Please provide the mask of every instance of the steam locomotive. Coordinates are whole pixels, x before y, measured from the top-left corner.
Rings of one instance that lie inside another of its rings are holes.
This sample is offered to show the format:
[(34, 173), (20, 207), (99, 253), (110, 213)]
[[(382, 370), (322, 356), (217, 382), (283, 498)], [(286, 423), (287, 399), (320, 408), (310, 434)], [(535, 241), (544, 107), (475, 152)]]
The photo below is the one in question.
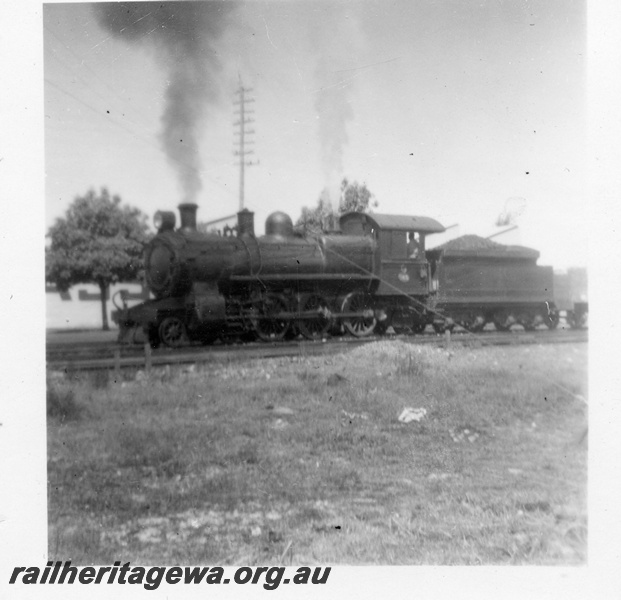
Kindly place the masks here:
[(458, 324), (476, 331), (492, 320), (500, 330), (518, 322), (528, 329), (544, 324), (553, 328), (559, 320), (553, 300), (553, 269), (536, 265), (537, 251), (516, 247), (501, 255), (493, 249), (471, 251), (449, 248), (425, 249), (427, 237), (446, 230), (440, 223), (429, 217), (348, 212), (340, 217), (338, 231), (310, 238), (295, 232), (291, 218), (281, 211), (268, 216), (264, 236), (254, 236), (254, 214), (246, 209), (238, 212), (237, 236), (224, 236), (196, 231), (197, 204), (180, 204), (181, 225), (177, 230), (175, 213), (158, 211), (155, 216), (156, 236), (146, 245), (144, 257), (146, 282), (155, 299), (118, 311), (113, 318), (119, 324), (121, 341), (128, 341), (138, 331), (144, 332), (152, 346), (178, 347), (189, 340), (211, 343), (218, 339), (236, 338), (275, 341), (298, 334), (310, 339), (320, 339), (334, 331), (359, 337), (384, 333), (390, 326), (396, 331), (422, 332), (429, 324), (438, 332)]

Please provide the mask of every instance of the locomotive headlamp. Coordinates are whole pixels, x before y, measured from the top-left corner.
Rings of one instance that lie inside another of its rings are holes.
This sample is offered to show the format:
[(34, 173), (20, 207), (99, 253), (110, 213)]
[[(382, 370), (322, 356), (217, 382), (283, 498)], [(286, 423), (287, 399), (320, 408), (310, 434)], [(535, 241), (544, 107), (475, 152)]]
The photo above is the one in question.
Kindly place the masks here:
[(174, 212), (168, 211), (157, 211), (155, 214), (153, 219), (154, 225), (157, 231), (160, 232), (174, 229), (176, 222), (176, 217)]

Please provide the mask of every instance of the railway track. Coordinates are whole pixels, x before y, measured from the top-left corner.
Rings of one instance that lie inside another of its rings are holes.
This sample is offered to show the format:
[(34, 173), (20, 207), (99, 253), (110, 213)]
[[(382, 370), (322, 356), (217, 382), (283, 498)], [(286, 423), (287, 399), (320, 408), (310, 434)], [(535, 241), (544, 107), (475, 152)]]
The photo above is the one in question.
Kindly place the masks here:
[(374, 336), (366, 338), (336, 337), (323, 341), (298, 340), (275, 343), (225, 344), (210, 346), (190, 346), (175, 350), (165, 348), (152, 350), (147, 346), (124, 346), (111, 342), (83, 342), (79, 344), (61, 344), (47, 343), (47, 365), (49, 370), (89, 370), (135, 368), (181, 364), (294, 356), (326, 355), (339, 353), (358, 346), (382, 340), (401, 340), (414, 345), (430, 344), (435, 345), (453, 344), (457, 345), (480, 346), (531, 344), (548, 344), (588, 342), (588, 332), (584, 330), (541, 330), (533, 332), (514, 331), (506, 332), (488, 331), (474, 335), (466, 332), (450, 334), (450, 339), (442, 335), (426, 335), (408, 336), (398, 335)]

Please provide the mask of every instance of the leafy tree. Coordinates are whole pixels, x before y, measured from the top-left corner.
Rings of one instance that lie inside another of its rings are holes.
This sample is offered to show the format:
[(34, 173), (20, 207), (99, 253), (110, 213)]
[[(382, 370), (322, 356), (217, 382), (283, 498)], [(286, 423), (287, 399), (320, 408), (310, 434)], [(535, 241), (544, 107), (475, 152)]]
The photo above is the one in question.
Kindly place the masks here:
[(330, 228), (330, 222), (334, 215), (328, 191), (324, 189), (319, 198), (317, 204), (314, 208), (303, 207), (301, 215), (295, 225), (296, 230), (305, 235), (318, 235)]
[(341, 197), (339, 205), (339, 210), (341, 214), (348, 212), (366, 212), (372, 208), (376, 208), (378, 203), (374, 196), (368, 189), (364, 183), (361, 185), (356, 182), (349, 183), (345, 177), (341, 183)]
[(303, 207), (301, 216), (296, 223), (296, 229), (300, 232), (307, 235), (317, 235), (333, 227), (332, 223), (341, 214), (348, 212), (366, 212), (372, 208), (376, 208), (378, 204), (373, 195), (368, 189), (365, 184), (351, 183), (345, 177), (341, 183), (340, 189), (339, 210), (338, 214), (334, 213), (328, 190), (324, 189), (319, 197), (317, 205), (313, 208)]
[(51, 239), (51, 244), (46, 249), (46, 281), (55, 284), (61, 292), (78, 283), (97, 283), (101, 293), (103, 330), (109, 330), (106, 301), (110, 285), (120, 281), (128, 281), (136, 279), (142, 266), (142, 253), (144, 244), (148, 237), (147, 217), (138, 209), (121, 205), (120, 197), (110, 195), (106, 188), (102, 188), (98, 196), (94, 190), (89, 190), (86, 195), (77, 197), (67, 210), (64, 218), (58, 218), (46, 236)]

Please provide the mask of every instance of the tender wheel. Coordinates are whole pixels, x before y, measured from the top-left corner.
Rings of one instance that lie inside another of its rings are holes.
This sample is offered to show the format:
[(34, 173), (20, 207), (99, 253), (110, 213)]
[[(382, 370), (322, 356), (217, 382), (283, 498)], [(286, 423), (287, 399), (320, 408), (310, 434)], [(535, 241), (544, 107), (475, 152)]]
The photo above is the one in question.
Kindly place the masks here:
[(515, 319), (509, 312), (504, 310), (500, 310), (495, 313), (493, 317), (493, 321), (495, 326), (497, 330), (505, 332), (510, 330), (511, 326), (515, 323)]
[(253, 324), (258, 337), (264, 341), (279, 341), (283, 339), (289, 329), (290, 323), (287, 319), (280, 318), (276, 316), (277, 314), (287, 312), (287, 305), (284, 299), (277, 296), (268, 296), (257, 303), (257, 307), (256, 316), (253, 320)]
[(442, 322), (435, 322), (432, 324), (434, 331), (438, 334), (442, 334), (446, 331), (450, 331), (452, 332), (455, 326), (455, 324), (451, 322), (452, 323)]
[(523, 327), (525, 331), (535, 331), (538, 323), (537, 317), (530, 315), (523, 315), (518, 319), (518, 323)]
[(300, 312), (316, 312), (318, 316), (302, 318), (297, 322), (297, 327), (302, 335), (307, 338), (314, 340), (323, 338), (332, 324), (331, 312), (328, 303), (322, 296), (314, 294), (301, 299), (299, 306)]
[(347, 317), (343, 322), (345, 329), (351, 334), (357, 337), (365, 337), (372, 334), (376, 325), (376, 320), (373, 311), (370, 299), (367, 295), (361, 292), (352, 292), (345, 297), (341, 309), (343, 313), (367, 313), (368, 316)]
[(413, 333), (416, 334), (421, 334), (425, 331), (427, 323), (414, 322), (411, 327)]
[(532, 310), (525, 311), (518, 316), (518, 323), (523, 327), (525, 331), (535, 331), (539, 325), (547, 324), (546, 317), (546, 312), (536, 309), (530, 309)]
[(572, 311), (568, 311), (567, 315), (567, 319), (568, 323), (572, 329), (585, 329), (588, 325), (588, 312)]
[(466, 329), (467, 331), (475, 333), (480, 332), (484, 329), (486, 322), (484, 315), (480, 314), (470, 314), (467, 319), (460, 322), (460, 325)]
[(167, 346), (172, 348), (176, 348), (187, 342), (187, 335), (185, 326), (182, 320), (177, 317), (166, 317), (161, 323), (158, 330), (160, 340)]

